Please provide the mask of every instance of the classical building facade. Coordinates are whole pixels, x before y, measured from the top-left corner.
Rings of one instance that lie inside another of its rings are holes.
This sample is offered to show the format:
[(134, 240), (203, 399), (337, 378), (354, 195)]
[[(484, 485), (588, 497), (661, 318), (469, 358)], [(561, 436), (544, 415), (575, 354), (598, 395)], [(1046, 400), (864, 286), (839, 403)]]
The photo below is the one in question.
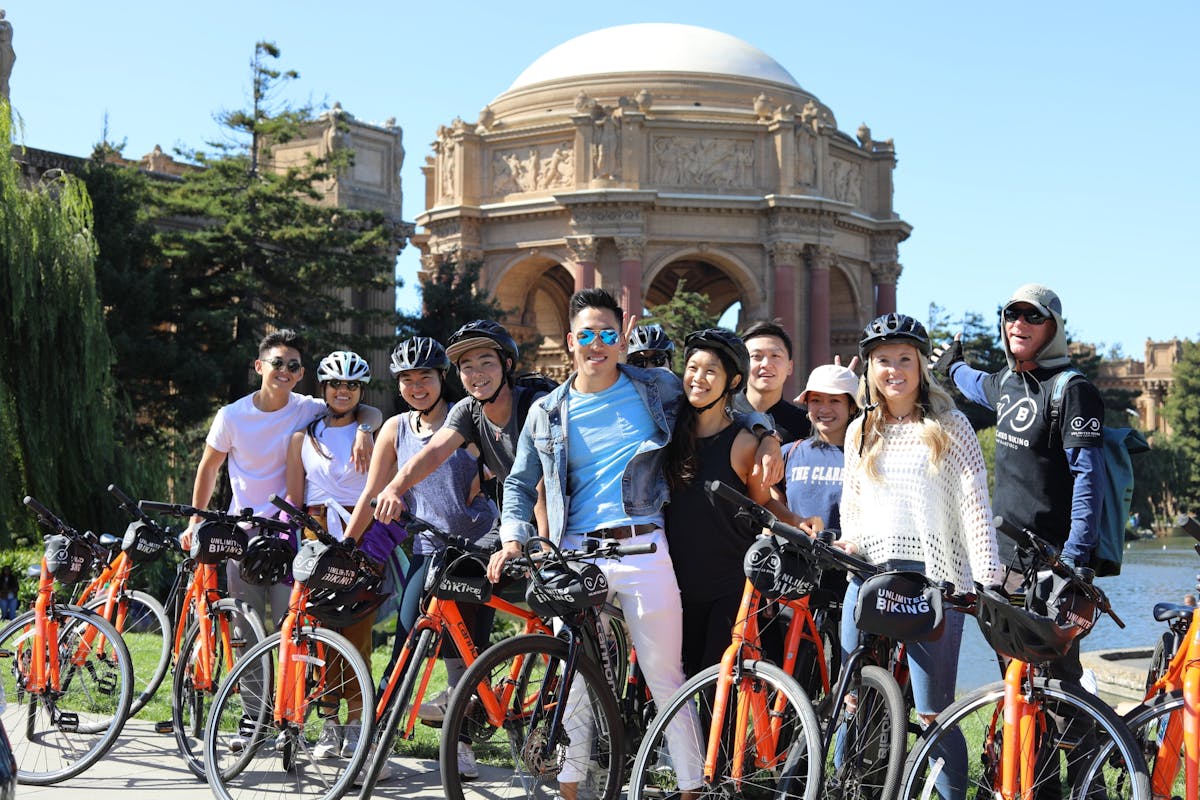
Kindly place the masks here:
[[(1120, 389), (1133, 393), (1135, 397), (1133, 410), (1138, 415), (1136, 420), (1131, 419), (1129, 423), (1145, 431), (1170, 434), (1170, 429), (1162, 412), (1165, 399), (1173, 386), (1173, 370), (1182, 357), (1183, 342), (1176, 338), (1164, 341), (1145, 340), (1144, 360), (1137, 360), (1131, 357), (1122, 359), (1105, 359), (1100, 362), (1096, 385), (1102, 389)], [(1094, 353), (1096, 349), (1090, 345), (1082, 345), (1084, 349)]]
[(538, 366), (561, 377), (568, 370), (563, 345), (567, 299), (576, 288), (598, 285), (611, 290), (635, 314), (670, 297), (679, 283), (709, 296), (714, 315), (740, 301), (740, 323), (776, 317), (795, 335), (796, 384), (811, 366), (854, 354), (861, 327), (876, 314), (894, 310), (900, 266), (898, 246), (912, 230), (892, 209), (893, 142), (875, 140), (864, 123), (853, 137), (840, 130), (832, 110), (804, 88), (774, 59), (743, 41), (715, 31), (682, 25), (643, 24), (604, 29), (573, 39), (538, 58), (470, 124), (459, 118), (440, 129), (425, 167), (425, 210), (416, 220), (425, 230), (412, 240), (421, 248), (426, 271), (444, 258), (482, 261), (482, 288), (515, 312), (505, 321), (519, 337), (543, 336)]

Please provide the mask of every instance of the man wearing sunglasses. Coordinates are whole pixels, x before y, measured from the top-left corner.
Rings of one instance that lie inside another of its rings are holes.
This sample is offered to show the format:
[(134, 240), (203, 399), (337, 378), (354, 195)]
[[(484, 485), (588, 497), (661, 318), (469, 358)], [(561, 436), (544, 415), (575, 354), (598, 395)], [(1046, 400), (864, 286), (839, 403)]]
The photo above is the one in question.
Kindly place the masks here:
[[(1064, 561), (1074, 566), (1086, 566), (1097, 543), (1101, 500), (1108, 483), (1102, 452), (1104, 408), (1098, 389), (1080, 374), (1066, 384), (1057, 420), (1052, 419), (1050, 397), (1058, 375), (1071, 367), (1059, 296), (1043, 285), (1029, 284), (1019, 287), (1001, 309), (1000, 333), (1009, 368), (990, 374), (972, 368), (964, 361), (960, 333), (949, 346), (937, 348), (932, 354), (933, 370), (952, 377), (959, 390), (970, 400), (997, 412), (993, 511), (1021, 527), (1032, 530), (1061, 550)], [(1056, 677), (1079, 680), (1078, 640), (1065, 660), (1055, 663)], [(1002, 555), (1009, 558), (1011, 545), (1001, 536)]]
[(654, 323), (636, 326), (628, 337), (627, 364), (643, 368), (657, 368), (672, 370), (671, 359), (675, 349), (674, 343), (670, 339), (661, 325)]

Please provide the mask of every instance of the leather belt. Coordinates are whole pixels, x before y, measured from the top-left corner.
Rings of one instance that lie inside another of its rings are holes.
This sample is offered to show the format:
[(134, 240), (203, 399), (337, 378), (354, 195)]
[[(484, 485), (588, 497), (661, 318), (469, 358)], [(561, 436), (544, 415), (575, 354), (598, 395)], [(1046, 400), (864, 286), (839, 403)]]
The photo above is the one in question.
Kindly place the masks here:
[(643, 523), (641, 524), (619, 526), (595, 530), (582, 535), (586, 538), (623, 540), (634, 536), (647, 534), (657, 530), (659, 526), (653, 523)]

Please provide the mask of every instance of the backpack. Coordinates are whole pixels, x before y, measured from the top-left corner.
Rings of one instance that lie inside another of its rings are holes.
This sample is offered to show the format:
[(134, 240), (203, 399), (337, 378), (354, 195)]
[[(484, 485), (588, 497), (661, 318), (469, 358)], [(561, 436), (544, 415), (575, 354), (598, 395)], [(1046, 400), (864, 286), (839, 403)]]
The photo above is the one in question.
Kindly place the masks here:
[[(513, 388), (522, 387), (531, 391), (520, 392), (514, 410), (518, 424), (518, 429), (522, 428), (533, 402), (560, 385), (556, 381), (541, 372), (522, 372), (514, 377)], [(483, 459), (479, 458), (477, 466), (481, 489), (500, 507), (500, 487), (495, 477), (485, 478)], [(471, 405), (472, 417), (477, 436), (482, 436), (487, 429), (483, 416), (483, 404), (476, 400)]]
[[(1107, 486), (1101, 500), (1100, 517), (1097, 527), (1097, 543), (1091, 559), (1091, 565), (1097, 577), (1119, 576), (1125, 549), (1125, 532), (1133, 495), (1134, 473), (1131, 456), (1148, 451), (1149, 445), (1141, 432), (1130, 428), (1117, 428), (1104, 426), (1102, 448), (1107, 475)], [(1075, 377), (1084, 377), (1077, 369), (1069, 368), (1057, 374), (1051, 390), (1049, 408), (1052, 427), (1058, 423), (1065, 391), (1068, 385)], [(1000, 383), (1008, 378), (1007, 370)]]

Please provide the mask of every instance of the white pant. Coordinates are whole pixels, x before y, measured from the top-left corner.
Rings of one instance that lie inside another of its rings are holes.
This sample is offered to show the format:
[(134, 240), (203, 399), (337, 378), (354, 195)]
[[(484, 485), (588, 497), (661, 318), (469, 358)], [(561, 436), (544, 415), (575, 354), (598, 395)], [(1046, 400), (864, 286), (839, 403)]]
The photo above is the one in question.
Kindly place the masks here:
[[(622, 560), (599, 560), (610, 586), (610, 599), (615, 599), (621, 606), (647, 686), (656, 702), (665, 703), (686, 681), (681, 662), (682, 614), (680, 595), (664, 532), (659, 530), (625, 540), (623, 544), (657, 543), (656, 553), (626, 557)], [(667, 741), (681, 790), (697, 788), (702, 784), (702, 756), (698, 718), (693, 710), (676, 715), (667, 732)], [(559, 777), (560, 782), (578, 782), (584, 779), (586, 766), (591, 747), (591, 713), (577, 704), (583, 699), (583, 682), (577, 679), (573, 684), (568, 706), (564, 711), (565, 727), (571, 743), (567, 750), (565, 763)], [(619, 737), (623, 732), (610, 732)]]

